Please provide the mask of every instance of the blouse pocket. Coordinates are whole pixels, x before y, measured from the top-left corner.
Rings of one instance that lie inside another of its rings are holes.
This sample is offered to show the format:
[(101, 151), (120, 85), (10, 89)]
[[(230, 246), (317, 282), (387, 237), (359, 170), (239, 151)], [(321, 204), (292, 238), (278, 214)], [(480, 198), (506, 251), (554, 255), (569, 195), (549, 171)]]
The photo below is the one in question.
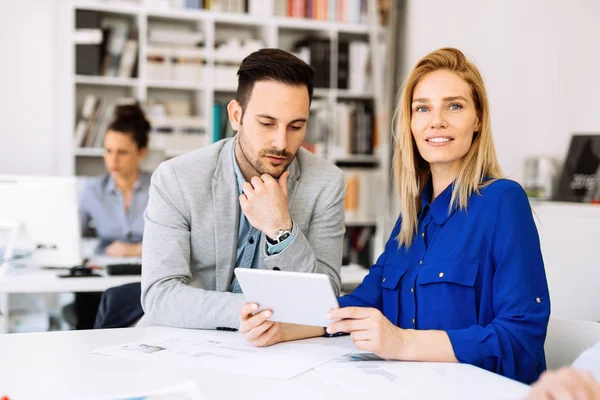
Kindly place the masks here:
[(406, 268), (400, 269), (387, 266), (383, 270), (383, 274), (381, 283), (382, 291), (382, 313), (392, 322), (396, 325), (398, 324), (399, 294), (399, 282), (406, 272)]
[(417, 278), (417, 307), (422, 329), (463, 329), (477, 324), (477, 309), (475, 291), (475, 282), (477, 277), (479, 262), (466, 260), (448, 259), (450, 260), (437, 260), (429, 262), (423, 266)]

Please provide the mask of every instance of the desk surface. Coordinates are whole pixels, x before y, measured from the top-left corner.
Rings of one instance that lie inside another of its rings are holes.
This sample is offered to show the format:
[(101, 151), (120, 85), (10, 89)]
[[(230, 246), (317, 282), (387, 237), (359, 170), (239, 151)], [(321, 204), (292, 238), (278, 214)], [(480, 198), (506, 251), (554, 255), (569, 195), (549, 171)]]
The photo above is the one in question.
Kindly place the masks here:
[[(20, 267), (12, 266), (6, 274), (0, 276), (0, 292), (5, 293), (49, 293), (72, 292), (102, 292), (109, 288), (132, 282), (138, 282), (142, 279), (140, 275), (122, 276), (110, 276), (106, 274), (104, 270), (96, 271), (101, 277), (60, 278), (56, 275), (68, 273), (66, 270), (46, 269), (42, 269), (34, 267)], [(95, 257), (90, 261), (90, 265), (94, 264), (103, 266), (114, 263), (123, 262), (139, 262), (140, 258), (132, 258), (128, 259), (124, 258)]]
[[(163, 367), (134, 361), (118, 359), (92, 354), (93, 350), (101, 347), (135, 341), (154, 336), (158, 333), (176, 333), (178, 329), (157, 327), (140, 328), (0, 335), (0, 352), (2, 359), (0, 366), (0, 395), (8, 395), (12, 400), (29, 399), (82, 399), (87, 397), (104, 398), (135, 392), (142, 393), (191, 380), (196, 381), (199, 388), (208, 399), (287, 399), (353, 399), (357, 397), (328, 383), (313, 372), (308, 372), (288, 381), (280, 381), (241, 375), (229, 374), (203, 369)], [(527, 386), (478, 369), (490, 382), (485, 394), (473, 389), (467, 379), (457, 379), (455, 384), (464, 386), (464, 393), (460, 399), (506, 399), (522, 397), (528, 390)], [(336, 338), (316, 338), (308, 341), (314, 343), (353, 347), (348, 337)], [(466, 370), (464, 365), (456, 365), (457, 374)], [(403, 393), (390, 393), (389, 399), (399, 398)], [(427, 391), (422, 382), (416, 382), (420, 391)], [(435, 373), (431, 371), (431, 384), (435, 385)], [(221, 332), (225, 335), (240, 335), (237, 333)], [(417, 388), (405, 388), (408, 394)]]
[[(56, 275), (66, 273), (66, 270), (51, 270), (32, 267), (11, 267), (7, 274), (0, 276), (0, 293), (49, 293), (72, 292), (102, 292), (109, 288), (132, 282), (138, 282), (142, 279), (140, 275), (124, 276), (109, 276), (103, 271), (96, 271), (103, 277), (60, 278)], [(343, 283), (352, 287), (357, 286), (368, 273), (368, 269), (353, 265), (342, 267), (341, 274)], [(119, 259), (106, 257), (100, 258), (96, 257), (90, 263), (104, 266), (112, 263), (123, 262), (139, 262), (139, 259)]]

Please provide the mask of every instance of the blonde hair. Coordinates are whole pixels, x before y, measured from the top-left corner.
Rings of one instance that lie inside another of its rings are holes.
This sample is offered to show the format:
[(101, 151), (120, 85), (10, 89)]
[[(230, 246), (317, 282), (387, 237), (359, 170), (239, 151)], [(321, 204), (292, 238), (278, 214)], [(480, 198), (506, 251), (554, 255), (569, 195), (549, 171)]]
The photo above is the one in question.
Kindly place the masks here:
[[(470, 85), (472, 96), (480, 123), (480, 128), (462, 161), (453, 188), (449, 211), (456, 206), (463, 210), (467, 208), (468, 200), (473, 192), (479, 194), (479, 189), (503, 176), (502, 172), (497, 160), (491, 134), (488, 98), (481, 74), (462, 52), (454, 48), (441, 48), (427, 55), (416, 64), (407, 79), (403, 89), (398, 92), (397, 107), (394, 115), (393, 126), (395, 141), (393, 160), (396, 182), (399, 194), (402, 223), (397, 239), (400, 246), (410, 247), (414, 236), (418, 228), (418, 214), (421, 204), (421, 195), (429, 176), (429, 165), (419, 153), (411, 131), (411, 120), (413, 93), (416, 86), (426, 74), (439, 70), (447, 70), (454, 73)], [(488, 178), (492, 179), (484, 182)]]

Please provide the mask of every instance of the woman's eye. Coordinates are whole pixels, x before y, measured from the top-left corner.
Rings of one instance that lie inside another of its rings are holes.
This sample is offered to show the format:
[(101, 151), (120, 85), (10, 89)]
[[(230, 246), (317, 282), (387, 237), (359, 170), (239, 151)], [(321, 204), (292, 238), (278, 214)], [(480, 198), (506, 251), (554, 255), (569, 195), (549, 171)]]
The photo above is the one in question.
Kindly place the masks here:
[(261, 125), (267, 127), (273, 126), (273, 125), (272, 123), (268, 123), (260, 122)]
[(425, 112), (427, 111), (427, 107), (425, 106), (419, 106), (414, 110), (417, 112)]
[(456, 103), (452, 104), (448, 107), (452, 110), (458, 110), (463, 108), (464, 107), (460, 104)]

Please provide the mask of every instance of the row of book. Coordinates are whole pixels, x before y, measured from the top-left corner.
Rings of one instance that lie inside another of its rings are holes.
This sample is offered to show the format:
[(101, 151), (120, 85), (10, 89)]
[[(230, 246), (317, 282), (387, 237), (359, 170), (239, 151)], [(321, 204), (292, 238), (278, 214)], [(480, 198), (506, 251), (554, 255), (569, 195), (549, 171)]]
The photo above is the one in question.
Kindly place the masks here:
[(88, 75), (122, 77), (132, 77), (137, 75), (138, 33), (131, 21), (126, 18), (107, 16), (95, 11), (77, 10), (75, 18), (76, 29), (75, 36), (75, 70), (77, 75)]
[(377, 134), (372, 101), (344, 102), (337, 103), (332, 107), (325, 101), (315, 100), (311, 107), (307, 136), (307, 141), (313, 145), (319, 155), (326, 153), (326, 157), (330, 159), (338, 159), (353, 155), (373, 155), (377, 142)]
[[(305, 147), (321, 156), (333, 159), (338, 159), (353, 155), (369, 155), (373, 153), (376, 142), (376, 129), (374, 120), (372, 101), (340, 102), (331, 107), (326, 100), (315, 100), (311, 107), (311, 116), (308, 123)], [(210, 136), (205, 130), (205, 123), (195, 116), (189, 104), (183, 100), (177, 101), (169, 101), (155, 102), (149, 106), (149, 115), (153, 128), (153, 132), (165, 133), (198, 134), (207, 134), (206, 144), (236, 135), (228, 119), (226, 103), (214, 103), (212, 116), (213, 130)], [(134, 101), (129, 98), (119, 98), (115, 100), (103, 99), (96, 95), (90, 94), (85, 97), (76, 125), (73, 144), (77, 147), (102, 147), (104, 135), (113, 119), (115, 106)]]
[[(275, 0), (274, 9), (274, 15), (296, 18), (308, 18), (313, 19), (357, 23), (364, 23), (367, 19), (367, 0)], [(285, 10), (285, 14), (281, 13)]]
[(200, 9), (221, 12), (247, 13), (255, 15), (301, 18), (359, 23), (366, 23), (367, 13), (367, 0), (175, 0), (178, 6), (189, 9)]
[(235, 136), (235, 132), (231, 126), (228, 116), (227, 107), (227, 103), (215, 103), (213, 107), (213, 132), (212, 141), (215, 142), (225, 138), (229, 138)]
[[(357, 41), (341, 40), (338, 44), (337, 82), (335, 87), (357, 93), (361, 93), (368, 92), (371, 88), (371, 84), (370, 51), (368, 43), (361, 41)], [(295, 54), (313, 67), (315, 71), (314, 83), (317, 88), (331, 88), (331, 41), (326, 39), (310, 37), (300, 40), (294, 44), (294, 50)]]
[(75, 127), (74, 140), (74, 146), (79, 147), (98, 148), (103, 147), (104, 135), (113, 119), (116, 106), (130, 101), (130, 99), (119, 99), (113, 102), (101, 99), (99, 96), (89, 94), (85, 98)]

